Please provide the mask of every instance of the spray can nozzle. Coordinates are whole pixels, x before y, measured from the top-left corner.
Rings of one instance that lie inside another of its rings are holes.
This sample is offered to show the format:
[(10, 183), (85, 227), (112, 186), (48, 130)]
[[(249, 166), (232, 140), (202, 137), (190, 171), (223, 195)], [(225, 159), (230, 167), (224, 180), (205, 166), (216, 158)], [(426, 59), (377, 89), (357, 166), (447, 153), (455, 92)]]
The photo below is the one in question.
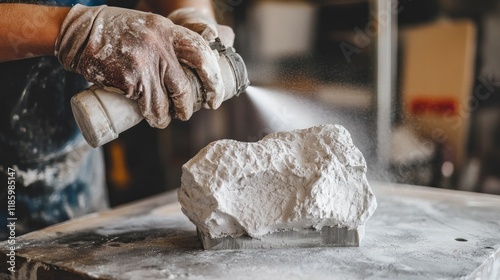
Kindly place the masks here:
[[(134, 126), (141, 121), (143, 117), (136, 102), (125, 97), (122, 94), (94, 85), (72, 97), (71, 101), (72, 111), (78, 126), (87, 142), (93, 147), (97, 147), (116, 139), (120, 133)], [(236, 96), (245, 91), (249, 84), (247, 69), (243, 60), (233, 47), (225, 47), (218, 38), (210, 44), (211, 48), (219, 53), (218, 63), (221, 70), (223, 82), (225, 87), (224, 101)], [(184, 68), (198, 97), (196, 102), (193, 106), (194, 111), (199, 110), (206, 99), (202, 84), (196, 74), (190, 68)]]
[[(245, 91), (250, 84), (248, 77), (248, 74), (246, 66), (241, 56), (237, 53), (233, 47), (228, 47), (224, 46), (219, 38), (217, 38), (210, 43), (210, 47), (214, 50), (218, 50), (219, 56), (225, 57), (230, 64), (235, 81), (236, 82), (235, 95), (238, 96)], [(226, 100), (230, 98), (225, 99)]]

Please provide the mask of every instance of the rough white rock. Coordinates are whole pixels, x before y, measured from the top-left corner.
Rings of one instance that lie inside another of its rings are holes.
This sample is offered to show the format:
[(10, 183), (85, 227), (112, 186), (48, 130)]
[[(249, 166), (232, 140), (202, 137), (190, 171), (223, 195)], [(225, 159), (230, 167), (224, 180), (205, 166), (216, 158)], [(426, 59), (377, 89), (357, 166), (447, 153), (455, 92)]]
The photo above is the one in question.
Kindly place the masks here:
[(366, 163), (362, 154), (353, 144), (349, 132), (341, 125), (322, 125), (306, 129), (274, 133), (255, 143), (247, 143), (230, 140), (222, 140), (211, 143), (183, 166), (182, 184), (178, 194), (183, 212), (203, 233), (213, 238), (230, 236), (237, 237), (246, 234), (256, 239), (274, 231), (304, 228), (314, 228), (318, 230), (325, 226), (331, 226), (352, 229), (364, 224), (378, 206), (366, 178)]

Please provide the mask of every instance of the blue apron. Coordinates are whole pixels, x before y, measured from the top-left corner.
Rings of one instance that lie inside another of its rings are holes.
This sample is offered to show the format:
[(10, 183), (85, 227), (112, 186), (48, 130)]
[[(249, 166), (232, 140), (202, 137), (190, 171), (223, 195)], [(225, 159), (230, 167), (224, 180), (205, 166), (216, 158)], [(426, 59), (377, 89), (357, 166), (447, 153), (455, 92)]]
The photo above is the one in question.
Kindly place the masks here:
[[(7, 229), (7, 218), (16, 217), (16, 235), (18, 235), (89, 213), (104, 209), (108, 206), (102, 154), (101, 149), (92, 149), (87, 145), (74, 121), (70, 106), (70, 98), (76, 93), (87, 87), (87, 82), (79, 75), (65, 71), (56, 58), (51, 56), (0, 63), (0, 225), (0, 240), (6, 239), (9, 233)], [(92, 0), (72, 1), (68, 0), (26, 1), (0, 1), (0, 3), (9, 2), (24, 2), (63, 6), (70, 6), (75, 4), (96, 5), (104, 4), (105, 1)], [(15, 212), (8, 214), (7, 209), (8, 202), (7, 193), (8, 171), (15, 170)]]

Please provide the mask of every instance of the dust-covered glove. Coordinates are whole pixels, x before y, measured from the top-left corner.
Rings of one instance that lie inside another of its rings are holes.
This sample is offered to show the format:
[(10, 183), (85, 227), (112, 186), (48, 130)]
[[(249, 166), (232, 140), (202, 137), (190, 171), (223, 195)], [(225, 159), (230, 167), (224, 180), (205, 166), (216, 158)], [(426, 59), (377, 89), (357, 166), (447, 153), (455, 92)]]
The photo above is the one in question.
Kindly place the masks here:
[(225, 25), (221, 25), (217, 24), (214, 20), (192, 7), (190, 7), (177, 9), (167, 17), (175, 24), (183, 26), (201, 35), (204, 39), (208, 41), (212, 41), (216, 38), (219, 37), (225, 46), (233, 46), (235, 35), (231, 27)]
[(126, 9), (105, 6), (91, 7), (77, 5), (72, 8), (64, 21), (55, 45), (55, 54), (66, 69), (83, 75), (89, 82), (121, 90), (130, 99), (137, 100), (143, 115), (151, 126), (162, 128), (166, 127), (173, 117), (183, 120), (191, 118), (196, 100), (195, 94), (181, 64), (185, 65), (197, 72), (206, 92), (206, 105), (213, 109), (218, 108), (224, 99), (224, 88), (216, 55), (210, 48), (209, 44), (199, 35), (186, 28), (173, 24), (169, 19), (155, 14)]

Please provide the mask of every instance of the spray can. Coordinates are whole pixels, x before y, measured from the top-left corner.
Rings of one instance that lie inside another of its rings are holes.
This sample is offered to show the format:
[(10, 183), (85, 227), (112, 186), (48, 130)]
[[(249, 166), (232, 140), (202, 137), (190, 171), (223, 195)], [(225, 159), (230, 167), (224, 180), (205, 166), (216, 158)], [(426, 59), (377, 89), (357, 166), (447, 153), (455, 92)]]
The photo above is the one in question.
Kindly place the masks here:
[[(86, 141), (93, 147), (98, 147), (117, 138), (120, 133), (138, 124), (143, 118), (138, 106), (136, 102), (124, 97), (119, 91), (94, 85), (72, 97), (71, 102), (72, 111), (77, 124), (81, 131)], [(219, 54), (218, 61), (220, 67), (225, 88), (224, 101), (238, 95), (248, 87), (249, 83), (247, 70), (243, 60), (239, 54), (231, 47), (225, 47), (218, 38), (210, 44), (211, 48)], [(204, 95), (204, 90), (201, 82), (195, 72), (188, 68), (184, 67), (186, 73), (197, 96), (195, 105), (193, 104), (194, 111), (198, 111), (206, 99)]]

